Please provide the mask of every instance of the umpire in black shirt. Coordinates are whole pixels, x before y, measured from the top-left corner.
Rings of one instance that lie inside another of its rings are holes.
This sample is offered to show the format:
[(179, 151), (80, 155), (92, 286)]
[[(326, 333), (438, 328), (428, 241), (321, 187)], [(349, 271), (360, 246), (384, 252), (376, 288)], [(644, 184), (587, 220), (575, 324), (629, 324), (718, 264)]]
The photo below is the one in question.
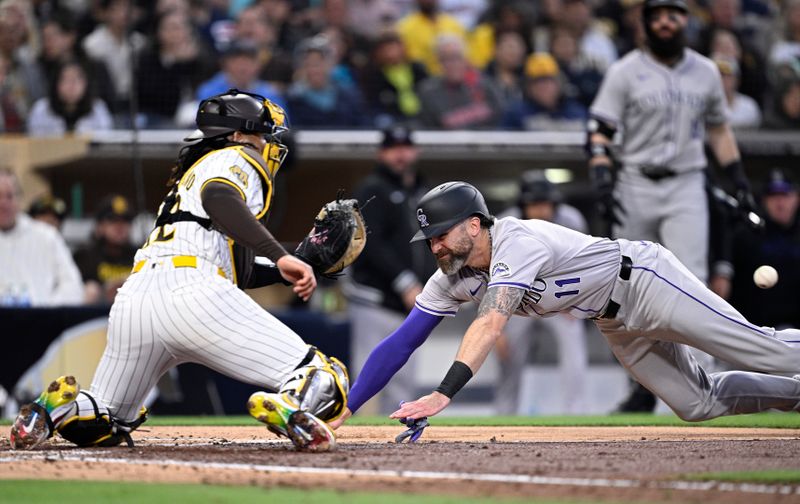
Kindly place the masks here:
[[(418, 224), (414, 218), (418, 200), (429, 190), (417, 172), (415, 165), (419, 151), (413, 142), (411, 130), (401, 125), (384, 130), (376, 168), (356, 189), (355, 196), (362, 202), (374, 197), (372, 201), (362, 209), (369, 231), (366, 247), (359, 258), (350, 269), (350, 280), (345, 287), (351, 324), (351, 371), (357, 375), (372, 349), (388, 334), (398, 327), (412, 307), (426, 280), (436, 269), (435, 259), (424, 242), (409, 243), (409, 239), (418, 229)], [(373, 405), (373, 412), (389, 413), (395, 410), (399, 401), (407, 398), (410, 391), (415, 390), (413, 357), (410, 364), (395, 376), (383, 391), (378, 405)]]

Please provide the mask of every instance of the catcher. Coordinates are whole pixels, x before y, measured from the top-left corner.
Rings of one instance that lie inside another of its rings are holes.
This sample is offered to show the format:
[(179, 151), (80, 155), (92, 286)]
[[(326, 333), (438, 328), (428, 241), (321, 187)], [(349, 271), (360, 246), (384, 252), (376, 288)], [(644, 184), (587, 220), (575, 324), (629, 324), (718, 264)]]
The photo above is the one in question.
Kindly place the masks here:
[[(315, 221), (315, 228), (298, 249), (305, 261), (288, 253), (264, 226), (273, 196), (274, 178), (288, 151), (279, 136), (287, 129), (284, 110), (261, 96), (233, 90), (202, 101), (197, 114), (197, 130), (185, 140), (193, 142), (181, 150), (168, 183), (169, 191), (160, 208), (153, 231), (135, 256), (132, 273), (118, 292), (110, 314), (107, 345), (88, 391), (81, 389), (73, 376), (59, 377), (33, 403), (23, 406), (11, 429), (10, 440), (14, 449), (32, 449), (56, 433), (79, 446), (113, 446), (125, 441), (132, 446), (130, 433), (145, 421), (147, 412), (142, 406), (145, 397), (163, 373), (180, 363), (197, 362), (235, 379), (271, 390), (253, 394), (247, 404), (249, 413), (278, 435), (288, 437), (299, 450), (325, 451), (335, 447), (335, 438), (327, 423), (339, 417), (345, 408), (349, 387), (347, 368), (338, 361), (305, 344), (301, 338), (241, 291), (285, 280), (300, 298), (307, 301), (316, 288), (315, 271), (329, 275), (341, 270), (357, 257), (365, 242), (365, 227), (355, 200), (329, 202)], [(254, 262), (255, 256), (264, 256), (272, 263), (266, 267)]]

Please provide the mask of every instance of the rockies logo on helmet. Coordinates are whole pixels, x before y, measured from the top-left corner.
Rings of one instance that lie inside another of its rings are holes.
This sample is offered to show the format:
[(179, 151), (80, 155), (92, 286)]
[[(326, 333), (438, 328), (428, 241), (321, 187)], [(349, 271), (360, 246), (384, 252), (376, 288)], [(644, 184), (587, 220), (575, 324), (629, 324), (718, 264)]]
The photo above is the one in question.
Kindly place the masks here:
[(420, 228), (424, 228), (429, 226), (428, 220), (426, 215), (423, 212), (423, 208), (422, 210), (421, 208), (417, 210), (417, 219), (419, 222)]
[(477, 215), (487, 219), (492, 219), (481, 193), (475, 187), (465, 182), (455, 181), (442, 184), (429, 191), (420, 199), (417, 211), (417, 219), (420, 225), (420, 229), (413, 237), (411, 241), (429, 240), (434, 237), (442, 235), (455, 225), (473, 215)]

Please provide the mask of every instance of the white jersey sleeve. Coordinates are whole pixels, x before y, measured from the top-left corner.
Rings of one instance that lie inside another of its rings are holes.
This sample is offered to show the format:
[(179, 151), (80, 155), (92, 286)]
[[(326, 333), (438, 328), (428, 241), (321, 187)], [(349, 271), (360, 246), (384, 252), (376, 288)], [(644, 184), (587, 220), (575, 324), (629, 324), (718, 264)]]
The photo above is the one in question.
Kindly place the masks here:
[(462, 268), (458, 273), (447, 276), (439, 269), (432, 275), (424, 287), (422, 292), (417, 296), (415, 306), (419, 309), (427, 313), (438, 316), (455, 316), (462, 304), (472, 301), (480, 302), (485, 292), (488, 278), (485, 273), (466, 268)]

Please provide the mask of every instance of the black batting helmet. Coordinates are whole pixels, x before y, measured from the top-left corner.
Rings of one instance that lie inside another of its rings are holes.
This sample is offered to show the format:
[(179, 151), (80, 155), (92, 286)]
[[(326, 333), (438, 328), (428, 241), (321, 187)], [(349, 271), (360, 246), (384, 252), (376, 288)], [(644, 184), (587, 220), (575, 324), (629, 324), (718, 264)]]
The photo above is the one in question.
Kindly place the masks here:
[(260, 133), (266, 135), (274, 135), (286, 129), (286, 115), (283, 109), (273, 102), (259, 95), (232, 89), (225, 93), (213, 96), (202, 101), (199, 106), (196, 117), (196, 122), (198, 129), (184, 140), (194, 140), (217, 137), (239, 131), (246, 133)]
[(517, 204), (521, 207), (526, 204), (547, 201), (559, 204), (562, 200), (562, 195), (556, 186), (545, 177), (544, 173), (540, 170), (530, 170), (523, 173), (520, 180), (520, 192)]
[(471, 216), (478, 215), (487, 219), (491, 218), (488, 208), (482, 195), (475, 187), (465, 182), (455, 181), (441, 184), (428, 192), (420, 199), (417, 209), (416, 214), (420, 229), (412, 238), (411, 242), (430, 239), (444, 233), (457, 224)]
[(688, 6), (684, 0), (647, 0), (644, 2), (642, 14), (645, 21), (647, 21), (650, 12), (655, 9), (661, 7), (666, 7), (681, 10), (684, 14), (689, 12)]

